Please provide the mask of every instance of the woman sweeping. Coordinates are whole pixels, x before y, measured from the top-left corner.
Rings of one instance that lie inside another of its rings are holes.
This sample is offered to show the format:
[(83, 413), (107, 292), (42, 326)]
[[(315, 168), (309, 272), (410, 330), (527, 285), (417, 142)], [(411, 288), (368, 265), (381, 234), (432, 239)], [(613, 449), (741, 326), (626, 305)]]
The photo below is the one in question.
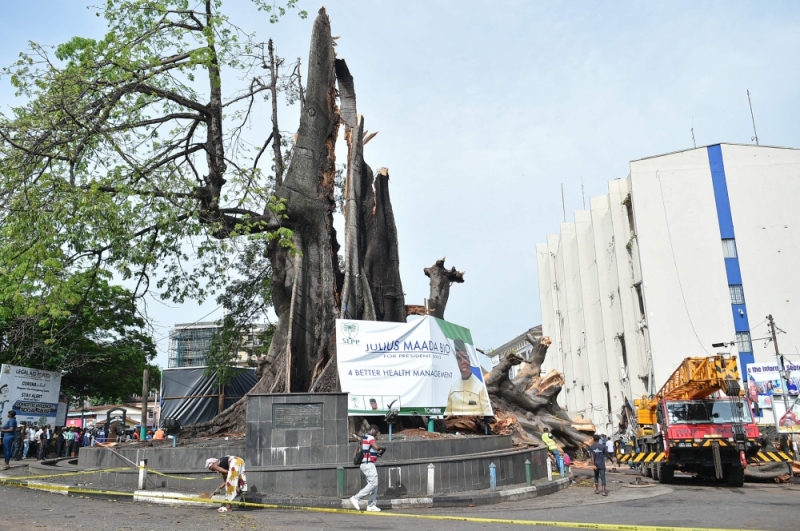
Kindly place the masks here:
[[(205, 465), (207, 469), (218, 472), (226, 478), (224, 482), (218, 487), (217, 491), (224, 490), (224, 494), (227, 500), (232, 501), (240, 494), (247, 491), (247, 485), (245, 471), (245, 464), (242, 458), (234, 456), (226, 456), (219, 458), (208, 458)], [(218, 509), (219, 512), (228, 512), (232, 510), (232, 505), (228, 503)]]

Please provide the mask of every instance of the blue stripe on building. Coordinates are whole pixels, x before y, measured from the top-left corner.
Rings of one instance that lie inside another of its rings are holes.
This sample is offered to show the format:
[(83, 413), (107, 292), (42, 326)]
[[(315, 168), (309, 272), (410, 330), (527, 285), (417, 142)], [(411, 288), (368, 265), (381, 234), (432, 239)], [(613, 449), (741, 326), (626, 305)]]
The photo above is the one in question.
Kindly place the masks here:
[[(721, 240), (733, 240), (735, 246), (735, 236), (722, 153), (721, 144), (707, 147)], [(737, 248), (736, 257), (724, 258), (728, 285), (734, 287), (742, 285), (741, 304), (732, 304), (732, 316), (738, 341), (741, 337), (737, 334), (747, 334), (747, 344), (750, 348), (750, 352), (740, 352), (739, 356), (741, 375), (744, 381), (747, 376), (747, 366), (754, 362), (746, 302), (740, 268)], [(742, 342), (738, 342), (739, 346), (742, 347)]]

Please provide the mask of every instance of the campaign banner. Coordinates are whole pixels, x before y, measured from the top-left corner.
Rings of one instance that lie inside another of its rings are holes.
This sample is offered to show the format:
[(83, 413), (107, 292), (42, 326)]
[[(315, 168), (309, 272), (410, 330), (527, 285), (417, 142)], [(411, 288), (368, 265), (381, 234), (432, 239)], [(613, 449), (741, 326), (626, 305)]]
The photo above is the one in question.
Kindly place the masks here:
[(342, 390), (349, 393), (348, 415), (379, 415), (393, 410), (402, 415), (470, 415), (493, 416), (492, 410), (470, 331), (463, 327), (426, 315), (417, 321), (409, 323), (345, 320), (336, 320), (337, 363)]
[(773, 408), (773, 412), (778, 433), (783, 434), (800, 434), (800, 397), (792, 396), (788, 400), (788, 411), (786, 405), (782, 397), (776, 397)]
[(15, 410), (17, 422), (37, 423), (41, 425), (48, 424), (55, 427), (59, 400), (61, 377), (61, 373), (4, 364), (0, 368), (0, 418), (5, 419), (8, 411)]
[[(773, 362), (766, 363), (753, 363), (748, 365), (748, 394), (752, 402), (758, 402), (759, 408), (764, 409), (772, 409), (774, 403), (780, 402), (783, 407), (783, 388), (777, 363)], [(797, 397), (800, 384), (800, 366), (786, 360), (783, 365), (789, 373), (789, 379), (787, 383), (789, 397)], [(775, 399), (776, 395), (781, 398)], [(793, 398), (789, 401), (794, 402)]]
[(789, 372), (786, 387), (789, 396), (784, 395), (778, 364), (773, 362), (765, 363), (753, 363), (748, 366), (748, 395), (753, 402), (757, 402), (762, 411), (762, 416), (767, 418), (773, 416), (778, 433), (800, 433), (800, 395), (797, 390), (800, 386), (800, 366), (785, 359), (784, 368)]

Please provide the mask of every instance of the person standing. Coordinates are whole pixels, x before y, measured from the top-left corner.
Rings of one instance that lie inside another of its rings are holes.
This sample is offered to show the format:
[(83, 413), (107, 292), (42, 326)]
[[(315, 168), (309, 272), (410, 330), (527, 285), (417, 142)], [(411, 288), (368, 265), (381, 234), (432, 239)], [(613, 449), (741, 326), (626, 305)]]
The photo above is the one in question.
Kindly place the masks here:
[(615, 450), (615, 444), (612, 438), (610, 437), (609, 436), (606, 440), (606, 445), (608, 454), (615, 456), (616, 455)]
[(30, 424), (27, 431), (29, 445), (25, 456), (26, 460), (29, 454), (32, 457), (36, 455), (36, 440), (35, 436), (36, 432), (36, 428), (35, 424)]
[(366, 510), (369, 512), (381, 512), (376, 504), (378, 488), (378, 475), (375, 464), (379, 456), (385, 452), (386, 448), (378, 445), (375, 437), (379, 432), (378, 425), (372, 424), (366, 434), (363, 436), (361, 444), (362, 460), (360, 467), (361, 472), (365, 475), (368, 484), (349, 500), (356, 510), (360, 510), (359, 500), (369, 494), (368, 504)]
[(4, 465), (2, 470), (6, 470), (10, 468), (10, 462), (14, 438), (18, 423), (16, 419), (16, 412), (12, 410), (8, 412), (8, 420), (0, 430), (2, 434), (2, 441), (4, 456)]
[(61, 458), (64, 451), (64, 441), (65, 443), (64, 434), (64, 427), (58, 427), (55, 429), (56, 447), (56, 458)]
[(44, 426), (38, 428), (35, 434), (36, 447), (37, 451), (37, 460), (42, 461), (45, 457), (46, 448), (45, 431)]
[(606, 466), (605, 461), (607, 457), (613, 461), (613, 456), (608, 453), (607, 446), (600, 442), (600, 436), (596, 434), (593, 437), (594, 443), (590, 446), (589, 451), (594, 473), (595, 494), (600, 494), (599, 485), (602, 484), (602, 495), (607, 497), (606, 482)]
[(22, 458), (23, 460), (27, 459), (30, 443), (30, 425), (26, 423), (22, 424), (23, 448)]
[(556, 465), (562, 478), (565, 474), (563, 459), (562, 461), (558, 446), (550, 432), (549, 428), (545, 427), (542, 434), (541, 439), (547, 447), (548, 451), (553, 454)]
[(73, 457), (72, 452), (72, 444), (74, 437), (74, 433), (71, 428), (66, 428), (64, 433), (65, 445), (65, 457)]
[[(220, 458), (210, 458), (206, 460), (205, 467), (210, 470), (218, 472), (223, 475), (225, 479), (215, 492), (224, 489), (225, 498), (229, 501), (234, 501), (234, 499), (242, 493), (247, 491), (247, 484), (245, 472), (245, 463), (242, 458), (235, 456), (225, 456)], [(233, 509), (231, 503), (227, 503), (218, 509), (218, 512), (228, 512)]]
[(14, 432), (14, 436), (12, 448), (12, 458), (15, 460), (21, 460), (22, 448), (23, 444), (22, 443), (24, 428), (18, 425)]

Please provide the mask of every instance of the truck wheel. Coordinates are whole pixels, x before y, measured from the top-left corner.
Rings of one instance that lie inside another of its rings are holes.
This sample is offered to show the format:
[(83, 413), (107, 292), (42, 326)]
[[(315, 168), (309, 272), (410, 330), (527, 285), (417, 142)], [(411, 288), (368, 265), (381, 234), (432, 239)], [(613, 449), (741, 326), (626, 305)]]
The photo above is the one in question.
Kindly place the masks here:
[(663, 463), (659, 463), (657, 469), (658, 467), (658, 479), (660, 483), (665, 484), (672, 483), (674, 480), (674, 474), (675, 468)]
[(651, 465), (647, 464), (643, 464), (642, 467), (642, 475), (646, 477), (652, 477), (653, 475), (652, 468), (651, 470)]
[(727, 477), (727, 485), (734, 487), (742, 487), (744, 483), (744, 469), (739, 466), (732, 466), (729, 471)]
[(659, 472), (660, 472), (661, 463), (656, 463), (658, 464), (651, 464), (650, 466), (651, 476), (654, 480), (658, 481), (660, 480), (660, 476)]

